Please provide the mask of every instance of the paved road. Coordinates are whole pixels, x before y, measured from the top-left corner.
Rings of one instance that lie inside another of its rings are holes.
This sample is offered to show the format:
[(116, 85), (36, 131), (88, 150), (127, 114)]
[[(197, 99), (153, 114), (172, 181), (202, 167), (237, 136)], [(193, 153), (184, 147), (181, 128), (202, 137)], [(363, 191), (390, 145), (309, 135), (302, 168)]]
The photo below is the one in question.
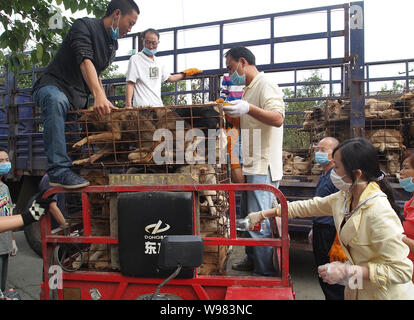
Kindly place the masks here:
[[(17, 256), (10, 258), (9, 266), (8, 287), (15, 288), (21, 296), (23, 300), (39, 300), (40, 292), (40, 284), (42, 277), (42, 260), (31, 249), (28, 245), (23, 232), (16, 232), (15, 235), (16, 242), (19, 250)], [(320, 300), (324, 298), (318, 282), (313, 260), (313, 255), (311, 252), (298, 250), (290, 250), (290, 270), (294, 286), (294, 290), (296, 294), (296, 299), (301, 300)], [(242, 256), (243, 251), (239, 249), (228, 263), (230, 263)]]
[(314, 262), (313, 252), (308, 251), (296, 250), (290, 250), (290, 271), (293, 281), (294, 290), (296, 294), (296, 300), (324, 300), (324, 296), (319, 284), (317, 271)]
[(27, 242), (23, 231), (14, 233), (18, 250), (17, 256), (9, 258), (8, 287), (15, 288), (23, 300), (39, 300), (40, 294), (40, 285), (42, 277), (42, 260), (29, 246)]

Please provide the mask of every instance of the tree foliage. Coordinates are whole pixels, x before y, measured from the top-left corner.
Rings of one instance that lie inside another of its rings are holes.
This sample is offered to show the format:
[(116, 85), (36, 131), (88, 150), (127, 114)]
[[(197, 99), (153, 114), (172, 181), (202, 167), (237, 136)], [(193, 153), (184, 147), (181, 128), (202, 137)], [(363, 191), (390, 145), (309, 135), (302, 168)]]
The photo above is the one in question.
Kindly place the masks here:
[[(200, 79), (193, 79), (191, 80), (182, 80), (177, 82), (177, 92), (184, 92), (187, 90), (186, 81), (190, 81), (191, 90), (193, 93), (191, 95), (192, 104), (203, 104), (203, 94), (206, 102), (206, 93), (198, 93), (194, 91), (207, 90), (208, 92), (208, 82), (204, 82)], [(178, 94), (177, 99), (177, 103), (175, 103), (175, 97), (173, 94), (169, 95), (162, 95), (162, 101), (165, 106), (178, 105), (187, 105), (188, 103), (187, 99), (186, 94)], [(161, 91), (164, 93), (172, 93), (176, 91), (176, 83), (167, 82), (162, 83), (162, 87)]]
[[(105, 87), (110, 90), (107, 92), (109, 96), (122, 97), (111, 102), (116, 106), (121, 108), (125, 106), (126, 87), (125, 82), (126, 74), (119, 71), (119, 65), (115, 64), (111, 64), (108, 68), (103, 71), (100, 76), (103, 81)], [(118, 80), (120, 81), (110, 84), (105, 84), (105, 80)]]
[[(405, 84), (405, 80), (404, 82), (399, 82), (396, 80), (394, 80), (392, 84), (392, 88), (389, 89), (387, 84), (384, 85), (378, 93), (381, 94), (398, 94), (403, 92), (407, 89)], [(409, 81), (409, 87), (411, 88), (414, 84), (414, 80), (412, 79), (410, 80)]]
[[(57, 51), (60, 44), (75, 19), (72, 15), (79, 11), (86, 10), (87, 14), (92, 14), (96, 17), (102, 17), (110, 0), (21, 0), (17, 1), (13, 0), (1, 0), (2, 4), (0, 7), (0, 28), (3, 32), (0, 36), (0, 67), (7, 65), (11, 71), (30, 70), (33, 65), (46, 66), (51, 60)], [(62, 4), (65, 10), (70, 10), (66, 17), (61, 11)], [(56, 28), (56, 21), (63, 22)]]
[[(316, 106), (320, 106), (321, 102), (319, 101), (294, 101), (297, 98), (310, 98), (323, 97), (323, 85), (315, 83), (315, 82), (322, 81), (322, 77), (318, 71), (314, 71), (310, 77), (305, 79), (304, 82), (309, 84), (307, 84), (297, 88), (296, 97), (294, 90), (287, 88), (283, 89), (285, 99), (292, 99), (293, 102), (286, 103), (286, 110), (290, 112), (310, 110)], [(308, 149), (310, 146), (310, 136), (308, 132), (303, 132), (296, 128), (286, 128), (284, 136), (284, 149)], [(286, 116), (285, 124), (292, 125), (301, 125), (304, 121), (304, 115), (300, 113), (301, 114), (292, 114)]]

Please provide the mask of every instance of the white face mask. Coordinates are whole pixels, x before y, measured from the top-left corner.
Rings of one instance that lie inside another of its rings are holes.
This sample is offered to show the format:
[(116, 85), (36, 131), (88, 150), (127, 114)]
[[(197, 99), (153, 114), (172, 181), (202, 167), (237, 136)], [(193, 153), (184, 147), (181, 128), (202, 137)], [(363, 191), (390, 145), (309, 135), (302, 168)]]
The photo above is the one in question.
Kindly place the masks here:
[(352, 183), (348, 183), (343, 180), (343, 178), (346, 176), (341, 177), (334, 171), (336, 170), (332, 170), (330, 176), (332, 182), (337, 189), (346, 192), (348, 192), (352, 185)]
[(338, 176), (334, 169), (333, 171), (332, 169), (330, 176), (332, 182), (337, 189), (346, 192), (348, 192), (353, 185), (363, 185), (367, 183), (364, 181), (360, 182), (356, 181), (356, 183), (348, 183), (343, 180), (343, 178), (347, 175), (345, 175), (342, 177)]

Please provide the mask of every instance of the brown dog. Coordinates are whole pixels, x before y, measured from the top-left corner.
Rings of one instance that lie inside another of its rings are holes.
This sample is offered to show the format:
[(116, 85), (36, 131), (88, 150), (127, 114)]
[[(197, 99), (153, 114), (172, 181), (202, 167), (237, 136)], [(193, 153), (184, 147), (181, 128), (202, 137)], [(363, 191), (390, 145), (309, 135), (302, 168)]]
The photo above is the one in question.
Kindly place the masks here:
[[(152, 122), (154, 129), (151, 134), (150, 138), (152, 142), (154, 131), (160, 129), (167, 129), (172, 133), (173, 137), (173, 141), (176, 141), (176, 131), (177, 121), (184, 121), (184, 129), (189, 129), (189, 125), (176, 113), (168, 107), (158, 107), (156, 108), (152, 108), (151, 110), (154, 115)], [(147, 148), (143, 149), (139, 147), (134, 151), (129, 154), (128, 159), (135, 163), (143, 163), (148, 162), (148, 157), (145, 157), (145, 153), (149, 153)], [(150, 155), (152, 160), (152, 151), (162, 142), (157, 142), (155, 146), (151, 149), (151, 153)], [(184, 150), (178, 150), (174, 149), (175, 150), (184, 152)]]
[[(188, 175), (194, 180), (195, 184), (204, 184), (213, 185), (217, 184), (216, 170), (210, 165), (208, 164), (200, 164), (196, 165), (188, 165), (180, 167), (176, 172)], [(214, 190), (205, 190), (200, 192), (200, 195), (205, 197), (205, 200), (209, 209), (210, 215), (214, 217), (217, 213), (216, 205), (214, 204), (213, 197), (217, 197), (217, 192)]]
[(348, 119), (350, 114), (349, 103), (338, 99), (334, 101), (328, 100), (326, 106), (327, 116), (328, 120), (343, 120)]
[(398, 150), (407, 148), (403, 145), (404, 139), (400, 131), (392, 129), (378, 129), (380, 130), (367, 131), (366, 135), (367, 139), (371, 141), (375, 148), (379, 149), (380, 152), (384, 152), (385, 150), (396, 149)]
[[(90, 193), (88, 196), (90, 204), (90, 214), (91, 236), (109, 236), (109, 215), (107, 201), (105, 194), (95, 193)], [(87, 253), (78, 256), (76, 260), (72, 263), (72, 267), (76, 270), (80, 268), (83, 264), (87, 264), (89, 270), (105, 270), (110, 268), (111, 266), (110, 252), (107, 244), (97, 243), (91, 244)], [(109, 185), (109, 179), (107, 175), (98, 171), (91, 171), (84, 176), (87, 180), (91, 182), (91, 185)]]
[[(73, 165), (81, 165), (94, 162), (106, 155), (111, 154), (115, 154), (115, 160), (123, 154), (128, 154), (128, 160), (134, 163), (150, 163), (153, 159), (154, 149), (163, 142), (161, 141), (153, 141), (154, 132), (159, 129), (166, 129), (173, 134), (171, 137), (175, 143), (177, 136), (177, 129), (178, 121), (182, 121), (184, 124), (182, 128), (186, 131), (191, 128), (216, 129), (220, 121), (220, 114), (214, 109), (213, 106), (190, 106), (177, 108), (167, 107), (160, 107), (156, 108), (150, 107), (143, 108), (123, 109), (115, 111), (108, 115), (100, 116), (92, 112), (88, 112), (82, 115), (79, 120), (86, 125), (87, 136), (73, 145), (73, 149), (78, 149), (87, 144), (99, 144), (100, 151), (86, 158), (74, 161)], [(196, 150), (198, 145), (206, 139), (195, 136), (192, 141), (185, 141), (184, 146), (177, 144), (170, 150), (172, 158), (179, 152), (185, 153), (186, 150)], [(133, 152), (129, 149), (135, 145), (136, 149)], [(182, 116), (177, 112), (179, 111), (184, 115)], [(196, 162), (199, 159), (195, 157)]]
[[(92, 128), (93, 131), (89, 132), (87, 136), (72, 146), (75, 150), (88, 143), (93, 144), (100, 143), (101, 149), (96, 153), (87, 158), (74, 161), (73, 165), (82, 165), (88, 163), (93, 163), (104, 156), (109, 154), (125, 152), (129, 153), (129, 146), (133, 143), (138, 144), (133, 160), (144, 163), (150, 162), (152, 158), (152, 152), (156, 145), (152, 140), (153, 134), (156, 129), (154, 122), (156, 116), (153, 110), (147, 108), (133, 109), (114, 111), (108, 115), (100, 116), (93, 112), (84, 113), (79, 120), (84, 122), (88, 128)], [(122, 142), (126, 143), (117, 143), (117, 141)]]
[(365, 116), (368, 118), (372, 117), (375, 118), (388, 119), (392, 119), (401, 118), (401, 114), (399, 110), (393, 109), (394, 107), (393, 103), (385, 101), (381, 101), (374, 99), (368, 99), (367, 101), (366, 99), (365, 112)]
[(283, 165), (283, 171), (284, 175), (293, 175), (293, 168), (294, 154), (286, 151), (283, 151), (282, 153)]

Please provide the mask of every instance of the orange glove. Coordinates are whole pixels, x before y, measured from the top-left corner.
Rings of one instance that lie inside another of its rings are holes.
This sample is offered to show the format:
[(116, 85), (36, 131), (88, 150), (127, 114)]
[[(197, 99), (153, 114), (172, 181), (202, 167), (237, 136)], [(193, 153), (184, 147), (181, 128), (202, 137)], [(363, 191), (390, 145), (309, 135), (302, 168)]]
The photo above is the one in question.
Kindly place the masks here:
[(347, 261), (347, 258), (342, 248), (338, 238), (338, 234), (337, 233), (334, 242), (331, 247), (330, 252), (329, 250), (328, 255), (330, 258), (330, 262), (338, 261), (343, 262)]
[(181, 72), (185, 74), (185, 78), (187, 78), (194, 75), (199, 74), (203, 72), (203, 70), (200, 70), (196, 68), (189, 68), (191, 69), (187, 69)]
[[(234, 128), (239, 129), (240, 127), (240, 118), (232, 118), (225, 114), (225, 120), (232, 124)], [(222, 98), (220, 98), (215, 101), (215, 102), (219, 104), (222, 104), (226, 106), (227, 106), (231, 105)]]
[(219, 104), (230, 105), (222, 98), (220, 98), (215, 101), (215, 102)]

